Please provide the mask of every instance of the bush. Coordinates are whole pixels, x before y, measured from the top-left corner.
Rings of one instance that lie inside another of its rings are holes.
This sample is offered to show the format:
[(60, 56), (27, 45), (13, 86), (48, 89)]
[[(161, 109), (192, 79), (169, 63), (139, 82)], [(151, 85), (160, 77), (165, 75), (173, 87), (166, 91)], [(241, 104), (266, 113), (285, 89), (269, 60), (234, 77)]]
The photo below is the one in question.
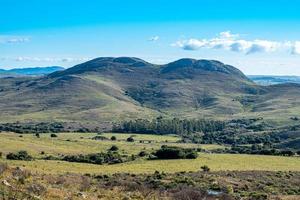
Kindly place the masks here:
[(52, 133), (50, 136), (52, 138), (59, 137), (57, 135)]
[(205, 172), (209, 172), (210, 170), (210, 168), (206, 165), (202, 166), (201, 167), (202, 171)]
[(3, 153), (1, 151), (0, 154), (0, 158), (2, 158)]
[(33, 160), (33, 157), (28, 154), (27, 151), (20, 151), (16, 153), (11, 153), (7, 154), (6, 158), (10, 160), (22, 160), (29, 161)]
[(192, 151), (187, 153), (186, 154), (186, 159), (196, 159), (198, 157), (198, 153), (196, 151)]
[(116, 136), (112, 136), (111, 139), (113, 141), (117, 140)]
[(186, 149), (178, 147), (174, 147), (162, 146), (161, 149), (157, 150), (154, 154), (158, 159), (194, 159), (198, 157), (198, 155), (196, 151), (192, 149)]
[(34, 135), (38, 138), (40, 138), (40, 134), (38, 133), (37, 133)]
[(264, 193), (257, 192), (253, 192), (251, 193), (250, 194), (250, 199), (253, 200), (251, 199), (256, 200), (267, 200), (268, 199), (268, 195)]
[(111, 151), (118, 151), (120, 149), (115, 145), (114, 145), (108, 150)]
[(138, 155), (138, 156), (143, 157), (148, 155), (146, 151), (141, 151)]
[(94, 140), (110, 140), (104, 136), (100, 135), (98, 135), (92, 138)]
[(134, 142), (134, 138), (132, 136), (128, 138), (127, 137), (127, 142)]
[(110, 164), (121, 163), (123, 162), (122, 156), (119, 153), (115, 152), (109, 152), (107, 153), (96, 153), (84, 155), (80, 154), (81, 155), (69, 155), (65, 156), (62, 160), (70, 162), (79, 162), (83, 163), (102, 164), (106, 163)]

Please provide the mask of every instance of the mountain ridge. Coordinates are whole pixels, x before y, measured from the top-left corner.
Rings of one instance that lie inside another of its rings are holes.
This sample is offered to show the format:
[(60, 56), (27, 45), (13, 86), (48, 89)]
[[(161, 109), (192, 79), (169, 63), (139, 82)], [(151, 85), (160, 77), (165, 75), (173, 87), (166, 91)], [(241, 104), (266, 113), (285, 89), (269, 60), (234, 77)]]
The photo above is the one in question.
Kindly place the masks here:
[[(185, 58), (163, 65), (152, 64), (141, 59), (130, 57), (100, 57), (61, 71), (54, 72), (43, 77), (2, 79), (0, 86), (0, 121), (74, 121), (80, 123), (89, 123), (112, 122), (127, 119), (155, 117), (161, 115), (172, 117), (191, 118), (216, 118), (225, 119), (245, 117), (264, 117), (272, 121), (277, 121), (277, 115), (288, 109), (285, 116), (279, 118), (283, 121), (288, 121), (291, 116), (297, 115), (297, 109), (300, 108), (298, 85), (278, 86), (260, 86), (252, 81), (236, 68), (218, 61), (210, 60), (198, 60)], [(276, 91), (281, 91), (283, 95)]]

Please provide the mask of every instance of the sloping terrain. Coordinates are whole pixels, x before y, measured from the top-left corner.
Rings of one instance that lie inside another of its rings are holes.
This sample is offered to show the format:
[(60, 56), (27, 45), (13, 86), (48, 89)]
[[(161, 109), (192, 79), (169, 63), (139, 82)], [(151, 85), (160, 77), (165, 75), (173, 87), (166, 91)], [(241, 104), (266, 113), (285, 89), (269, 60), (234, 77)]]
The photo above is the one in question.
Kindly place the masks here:
[(289, 121), (290, 117), (297, 116), (300, 106), (300, 86), (296, 84), (291, 84), (267, 86), (259, 86), (247, 78), (242, 72), (235, 68), (217, 61), (205, 60), (183, 59), (164, 65), (155, 65), (137, 58), (122, 57), (118, 58), (107, 57), (98, 58), (62, 71), (55, 72), (46, 76), (37, 78), (0, 78), (0, 122), (25, 121), (74, 121), (80, 123), (99, 123), (117, 121), (132, 118), (149, 118), (160, 115), (198, 118), (207, 117), (228, 119), (233, 118), (262, 116), (270, 120), (281, 122)]

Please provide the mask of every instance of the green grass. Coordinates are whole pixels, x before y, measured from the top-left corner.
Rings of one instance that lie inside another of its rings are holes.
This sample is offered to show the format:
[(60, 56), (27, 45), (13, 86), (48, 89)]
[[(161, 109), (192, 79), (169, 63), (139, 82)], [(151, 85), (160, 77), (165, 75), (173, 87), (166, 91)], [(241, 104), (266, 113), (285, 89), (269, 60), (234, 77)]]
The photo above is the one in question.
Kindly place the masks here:
[[(178, 146), (186, 148), (198, 148), (200, 147), (206, 149), (220, 148), (223, 146), (217, 145), (203, 145), (183, 143), (177, 143), (181, 139), (177, 136), (172, 135), (162, 136), (142, 134), (118, 134), (106, 133), (101, 135), (109, 139), (114, 135), (117, 137), (117, 141), (106, 140), (100, 141), (92, 140), (93, 137), (98, 135), (95, 133), (62, 133), (58, 134), (58, 138), (51, 138), (49, 134), (40, 134), (40, 138), (38, 138), (33, 134), (23, 134), (21, 138), (19, 134), (9, 133), (0, 133), (0, 139), (1, 151), (5, 154), (21, 150), (25, 150), (36, 157), (41, 157), (40, 153), (43, 151), (48, 155), (69, 154), (80, 154), (95, 153), (108, 150), (113, 145), (117, 145), (122, 153), (129, 154), (138, 154), (141, 150), (152, 151), (159, 148), (163, 145), (167, 145)], [(135, 143), (126, 142), (126, 138), (134, 135)], [(140, 143), (140, 140), (146, 140), (146, 143)], [(151, 143), (147, 143), (147, 141), (151, 141)]]
[(127, 173), (152, 173), (157, 170), (171, 173), (183, 171), (199, 171), (201, 166), (205, 165), (209, 166), (212, 171), (235, 171), (233, 170), (242, 171), (250, 171), (254, 170), (271, 171), (300, 171), (300, 159), (298, 158), (271, 156), (252, 155), (210, 154), (201, 154), (198, 158), (194, 160), (137, 160), (132, 162), (112, 165), (98, 165), (79, 163), (74, 163), (59, 161), (48, 161), (40, 160), (25, 162), (27, 161), (3, 161), (12, 166), (23, 166), (33, 171), (51, 173), (55, 174), (56, 173), (62, 174), (67, 172), (74, 173), (93, 173), (100, 174)]
[[(2, 158), (1, 161), (7, 163), (12, 166), (24, 166), (30, 170), (48, 173), (64, 173), (68, 172), (77, 173), (115, 173), (119, 172), (138, 173), (152, 173), (157, 170), (167, 172), (190, 171), (198, 171), (202, 165), (208, 165), (213, 171), (236, 170), (256, 170), (279, 171), (300, 171), (300, 159), (296, 157), (265, 156), (257, 155), (221, 154), (207, 154), (201, 153), (197, 159), (193, 160), (148, 160), (141, 158), (134, 161), (120, 164), (110, 165), (97, 165), (81, 163), (73, 163), (61, 161), (50, 161), (40, 160), (40, 158), (46, 155), (51, 155), (57, 156), (61, 154), (85, 154), (106, 151), (113, 145), (117, 145), (121, 153), (130, 155), (138, 154), (141, 150), (151, 152), (159, 148), (163, 145), (179, 146), (186, 148), (196, 148), (200, 147), (204, 149), (224, 148), (224, 146), (216, 145), (202, 145), (186, 143), (179, 143), (180, 137), (172, 135), (163, 136), (140, 134), (121, 134), (106, 133), (101, 135), (109, 138), (113, 135), (117, 137), (117, 141), (108, 140), (102, 141), (91, 140), (97, 133), (63, 133), (57, 134), (59, 138), (51, 138), (49, 134), (43, 134), (38, 138), (32, 134), (24, 134), (21, 138), (19, 134), (11, 133), (0, 133), (0, 151), (5, 155), (10, 152), (16, 152), (22, 150), (26, 150), (37, 159), (33, 161), (13, 161)], [(126, 138), (134, 135), (135, 143), (126, 142)], [(150, 143), (140, 143), (140, 140), (152, 141)], [(43, 150), (45, 155), (40, 155)]]

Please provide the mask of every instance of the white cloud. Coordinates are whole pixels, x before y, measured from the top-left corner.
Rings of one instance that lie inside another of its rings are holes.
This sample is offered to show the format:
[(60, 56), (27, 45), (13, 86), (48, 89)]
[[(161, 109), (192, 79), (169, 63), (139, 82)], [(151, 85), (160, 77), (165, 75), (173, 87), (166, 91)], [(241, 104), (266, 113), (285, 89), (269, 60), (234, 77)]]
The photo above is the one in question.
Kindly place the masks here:
[(11, 58), (1, 58), (4, 60), (10, 60), (22, 62), (28, 61), (31, 62), (82, 62), (90, 60), (90, 58), (74, 58), (70, 57), (62, 58), (55, 58), (45, 57), (43, 58), (39, 57), (35, 57), (19, 56), (21, 57)]
[(206, 39), (197, 39), (193, 38), (185, 40), (178, 41), (171, 46), (173, 46), (181, 48), (185, 50), (196, 50), (204, 48), (211, 49), (220, 49), (237, 52), (241, 52), (246, 54), (250, 54), (262, 52), (268, 53), (277, 51), (282, 50), (288, 50), (294, 54), (300, 54), (300, 42), (294, 42), (296, 43), (288, 42), (284, 42), (265, 40), (258, 40), (260, 39), (253, 40), (249, 40), (241, 39), (239, 34), (233, 34), (229, 31), (225, 31), (218, 34), (216, 38)]
[(159, 36), (153, 36), (149, 38), (148, 41), (150, 41), (154, 42), (159, 40)]
[(0, 43), (4, 44), (8, 43), (12, 44), (13, 43), (22, 43), (29, 42), (30, 40), (30, 38), (29, 37), (19, 36), (14, 36), (4, 35), (0, 35)]
[(300, 41), (296, 41), (296, 43), (295, 41), (293, 45), (292, 43), (292, 49), (291, 53), (295, 55), (300, 55)]

